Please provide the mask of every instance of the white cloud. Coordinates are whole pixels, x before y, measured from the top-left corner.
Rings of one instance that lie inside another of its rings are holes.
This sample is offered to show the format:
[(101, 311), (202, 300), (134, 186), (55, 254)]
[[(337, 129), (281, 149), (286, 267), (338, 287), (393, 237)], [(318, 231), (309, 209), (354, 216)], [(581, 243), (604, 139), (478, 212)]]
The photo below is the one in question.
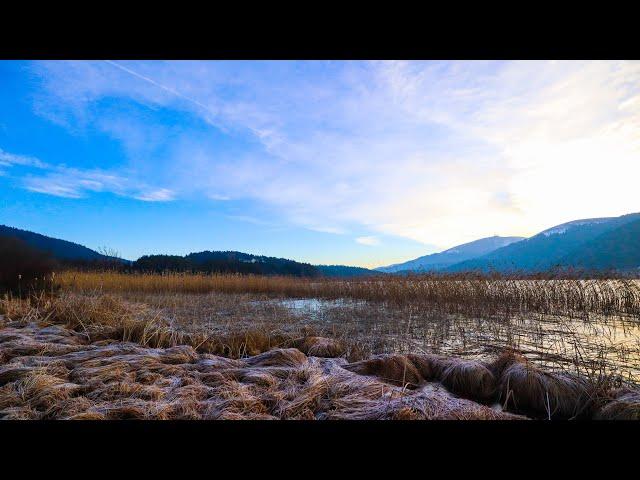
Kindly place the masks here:
[(23, 166), (39, 168), (49, 168), (49, 166), (43, 162), (36, 158), (28, 156), (22, 155), (18, 155), (10, 153), (0, 149), (0, 166), (8, 167), (15, 166)]
[(175, 195), (174, 192), (168, 189), (160, 189), (142, 193), (133, 197), (139, 200), (153, 202), (164, 201), (168, 201), (173, 200)]
[(87, 192), (108, 192), (145, 201), (169, 201), (174, 199), (174, 192), (166, 188), (154, 189), (130, 176), (120, 173), (98, 170), (70, 168), (63, 165), (56, 165), (44, 162), (35, 157), (13, 154), (0, 149), (0, 165), (4, 167), (12, 167), (19, 166), (27, 168), (31, 171), (22, 177), (22, 184), (27, 190), (59, 197), (76, 199), (85, 197)]
[(25, 188), (30, 191), (47, 194), (49, 195), (66, 198), (74, 198), (72, 199), (82, 198), (83, 196), (80, 190), (71, 185), (65, 184), (50, 178), (30, 178), (25, 181)]
[(380, 242), (378, 238), (374, 236), (364, 236), (360, 237), (357, 237), (355, 241), (360, 244), (370, 246), (376, 246), (380, 244)]
[(212, 193), (210, 193), (207, 195), (210, 199), (218, 201), (226, 201), (231, 200), (231, 197), (230, 196)]
[(238, 221), (249, 223), (256, 225), (274, 227), (278, 225), (272, 222), (262, 219), (254, 217), (247, 215), (226, 215), (227, 218)]
[[(640, 177), (640, 62), (562, 62), (274, 62), (97, 62), (45, 63), (39, 68), (49, 95), (38, 104), (39, 111), (60, 123), (81, 125), (97, 121), (92, 109), (102, 98), (130, 99), (153, 109), (160, 107), (188, 113), (240, 142), (250, 143), (247, 136), (260, 147), (228, 155), (200, 132), (181, 131), (177, 142), (173, 136), (163, 164), (156, 154), (149, 171), (167, 171), (165, 189), (224, 197), (255, 200), (296, 224), (321, 231), (342, 232), (366, 229), (376, 234), (390, 234), (439, 245), (452, 245), (494, 234), (532, 234), (556, 223), (577, 218), (619, 214), (640, 209), (634, 181)], [(127, 145), (133, 168), (142, 168), (146, 145), (165, 141), (153, 121), (128, 122), (102, 115), (101, 127)]]

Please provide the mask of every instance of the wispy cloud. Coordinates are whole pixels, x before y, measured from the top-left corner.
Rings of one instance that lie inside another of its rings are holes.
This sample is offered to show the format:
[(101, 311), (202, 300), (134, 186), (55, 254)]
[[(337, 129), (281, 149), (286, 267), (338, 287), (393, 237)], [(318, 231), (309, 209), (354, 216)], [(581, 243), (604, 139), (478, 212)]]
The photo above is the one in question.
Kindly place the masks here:
[(168, 189), (159, 189), (146, 192), (144, 192), (139, 195), (133, 197), (139, 200), (155, 202), (164, 201), (169, 201), (175, 199), (175, 193)]
[[(45, 91), (35, 105), (40, 113), (72, 129), (93, 124), (126, 145), (132, 171), (149, 173), (168, 190), (217, 199), (251, 199), (297, 225), (331, 232), (368, 231), (375, 235), (389, 234), (441, 245), (451, 245), (491, 234), (532, 234), (546, 226), (579, 217), (619, 214), (639, 209), (635, 184), (640, 173), (640, 62), (58, 62), (37, 64)], [(154, 111), (179, 112), (201, 122), (196, 125), (185, 122), (165, 136), (165, 126)], [(105, 99), (145, 106), (144, 112), (127, 111), (126, 124), (117, 112), (100, 110)], [(89, 187), (52, 182), (68, 193), (91, 191)], [(233, 147), (220, 147), (221, 134)], [(149, 144), (160, 149), (149, 155)]]
[(380, 242), (378, 238), (374, 236), (364, 236), (360, 237), (357, 237), (355, 241), (360, 244), (370, 246), (376, 246), (380, 244)]
[(265, 226), (279, 226), (273, 222), (266, 220), (247, 215), (226, 215), (226, 218), (237, 221), (244, 222), (256, 225)]
[(28, 171), (21, 176), (21, 182), (26, 190), (66, 198), (78, 199), (83, 197), (89, 192), (108, 192), (145, 201), (169, 201), (174, 199), (174, 192), (165, 188), (155, 189), (132, 177), (117, 173), (99, 170), (78, 169), (44, 162), (34, 157), (10, 153), (0, 149), (0, 165), (7, 167), (28, 167)]
[(22, 166), (33, 167), (43, 169), (49, 168), (51, 167), (38, 159), (33, 157), (22, 155), (18, 155), (10, 153), (0, 149), (0, 166), (8, 167), (15, 166)]
[(75, 185), (70, 185), (60, 178), (42, 177), (34, 177), (25, 179), (25, 188), (30, 191), (66, 198), (71, 198), (75, 199), (84, 197), (81, 192)]
[(216, 194), (214, 193), (211, 193), (207, 194), (208, 198), (218, 201), (226, 201), (231, 200), (231, 197), (227, 195)]

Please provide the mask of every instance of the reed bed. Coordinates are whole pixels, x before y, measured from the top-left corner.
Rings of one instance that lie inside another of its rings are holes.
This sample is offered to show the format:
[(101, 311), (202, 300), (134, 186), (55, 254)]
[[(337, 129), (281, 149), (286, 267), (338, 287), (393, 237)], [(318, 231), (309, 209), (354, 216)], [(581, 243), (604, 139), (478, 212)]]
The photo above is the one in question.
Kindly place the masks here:
[(209, 293), (214, 292), (235, 294), (246, 293), (293, 298), (348, 299), (395, 305), (419, 305), (442, 311), (475, 315), (489, 315), (528, 312), (574, 316), (596, 313), (605, 315), (616, 314), (640, 316), (640, 279), (525, 279), (502, 277), (442, 277), (430, 275), (407, 277), (386, 276), (344, 280), (325, 278), (305, 278), (227, 274), (150, 274), (107, 272), (64, 272), (56, 277), (56, 281), (62, 289), (85, 292), (100, 291), (105, 292), (184, 293)]
[[(580, 377), (545, 372), (532, 365), (523, 357), (509, 352), (485, 361), (475, 361), (436, 355), (382, 355), (351, 364), (336, 351), (305, 353), (294, 347), (276, 347), (259, 354), (233, 359), (198, 351), (190, 344), (155, 348), (145, 345), (143, 340), (96, 339), (64, 317), (56, 317), (40, 309), (37, 317), (9, 318), (0, 332), (0, 419), (119, 419), (324, 419), (499, 420), (599, 418), (606, 419), (640, 419), (638, 390), (613, 388), (607, 383), (592, 383)], [(108, 317), (94, 317), (100, 323)]]
[(445, 389), (439, 388), (412, 393), (381, 380), (363, 377), (341, 367), (347, 363), (339, 343), (331, 339), (312, 336), (291, 339), (288, 344), (267, 346), (262, 353), (249, 352), (247, 348), (235, 359), (236, 351), (224, 350), (212, 355), (210, 347), (193, 335), (175, 336), (161, 320), (150, 318), (143, 308), (111, 297), (70, 295), (54, 298), (41, 297), (24, 301), (4, 299), (0, 304), (4, 324), (0, 330), (0, 419), (372, 419), (513, 419), (522, 417), (494, 410), (471, 400), (457, 398)]
[[(518, 349), (543, 368), (568, 371), (591, 377), (606, 375), (618, 376), (622, 382), (640, 383), (640, 315), (632, 313), (638, 308), (638, 281), (627, 279), (516, 279), (493, 277), (452, 278), (431, 276), (418, 276), (411, 278), (385, 277), (348, 280), (228, 275), (156, 275), (103, 272), (81, 273), (67, 272), (59, 276), (62, 291), (95, 295), (101, 292), (151, 307), (181, 331), (205, 331), (222, 337), (226, 334), (259, 338), (264, 335), (242, 333), (250, 331), (273, 332), (274, 341), (300, 336), (308, 332), (342, 341), (348, 360), (355, 361), (380, 353), (432, 352), (471, 358), (508, 348)], [(236, 349), (244, 344), (233, 342)]]
[(57, 289), (23, 298), (0, 297), (0, 418), (125, 419), (129, 418), (182, 419), (455, 419), (570, 418), (637, 419), (639, 413), (640, 347), (637, 280), (600, 280), (417, 277), (409, 278), (379, 277), (353, 280), (310, 279), (229, 275), (154, 275), (105, 272), (65, 272), (56, 276)]
[(132, 302), (109, 294), (97, 294), (87, 295), (65, 292), (54, 296), (43, 293), (25, 300), (6, 297), (0, 300), (0, 328), (8, 322), (18, 322), (24, 324), (36, 322), (40, 325), (61, 325), (90, 342), (134, 342), (149, 348), (165, 348), (188, 344), (199, 352), (215, 354), (233, 358), (259, 354), (277, 347), (295, 345), (306, 351), (314, 345), (308, 340), (303, 345), (302, 340), (313, 336), (314, 330), (302, 325), (293, 325), (287, 321), (287, 317), (278, 317), (279, 322), (265, 316), (244, 322), (226, 322), (211, 329), (211, 324), (182, 322), (165, 315), (163, 311), (140, 302)]

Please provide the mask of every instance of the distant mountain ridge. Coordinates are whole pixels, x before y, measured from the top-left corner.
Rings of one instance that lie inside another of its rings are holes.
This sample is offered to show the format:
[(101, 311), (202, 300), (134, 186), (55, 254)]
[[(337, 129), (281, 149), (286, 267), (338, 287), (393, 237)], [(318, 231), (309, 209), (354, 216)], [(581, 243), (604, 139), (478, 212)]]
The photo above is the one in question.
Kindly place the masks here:
[(204, 251), (187, 254), (183, 257), (170, 255), (151, 255), (140, 257), (134, 264), (134, 268), (157, 271), (168, 270), (217, 272), (224, 273), (245, 273), (269, 275), (291, 275), (305, 277), (327, 276), (332, 277), (350, 277), (377, 274), (378, 272), (363, 268), (339, 265), (314, 265), (281, 258), (249, 254), (235, 251)]
[(79, 244), (64, 240), (54, 238), (29, 231), (19, 229), (3, 225), (0, 225), (0, 236), (7, 237), (14, 237), (20, 239), (29, 245), (39, 250), (49, 253), (55, 258), (61, 260), (83, 260), (87, 261), (102, 260), (113, 260), (114, 258), (99, 253)]
[(578, 269), (589, 270), (605, 270), (609, 269), (628, 270), (640, 269), (640, 218), (624, 224), (606, 232), (586, 243), (579, 249), (564, 257), (561, 261), (561, 265), (571, 265)]
[(575, 220), (561, 224), (545, 230), (527, 239), (498, 249), (483, 256), (455, 264), (446, 268), (447, 272), (475, 271), (518, 272), (539, 272), (554, 269), (567, 269), (626, 270), (640, 267), (640, 262), (635, 263), (640, 255), (640, 240), (637, 223), (640, 219), (640, 212), (621, 216)]
[(53, 257), (68, 264), (91, 268), (100, 265), (120, 265), (124, 268), (152, 271), (199, 271), (291, 275), (310, 277), (350, 277), (391, 273), (426, 272), (435, 271), (449, 273), (470, 271), (481, 272), (540, 272), (559, 269), (640, 272), (640, 212), (620, 216), (574, 220), (547, 229), (529, 238), (496, 236), (484, 238), (406, 262), (370, 270), (365, 268), (340, 265), (313, 265), (288, 259), (255, 255), (234, 251), (211, 251), (195, 252), (185, 256), (167, 255), (145, 255), (134, 262), (104, 255), (79, 244), (0, 224), (0, 237), (14, 237), (39, 250), (50, 253)]
[(161, 272), (166, 270), (173, 271), (185, 271), (217, 273), (239, 273), (250, 274), (308, 276), (318, 276), (319, 272), (315, 267), (309, 264), (281, 258), (261, 256), (234, 251), (203, 251), (191, 253), (185, 256), (167, 255), (146, 255), (141, 257), (133, 263), (133, 268), (139, 270)]
[(248, 273), (272, 275), (291, 275), (309, 277), (327, 276), (350, 277), (376, 274), (380, 273), (365, 268), (337, 265), (313, 265), (288, 259), (255, 255), (234, 251), (209, 251), (195, 252), (184, 256), (172, 255), (144, 255), (134, 262), (104, 255), (79, 244), (4, 225), (0, 225), (0, 237), (16, 237), (38, 250), (49, 253), (54, 258), (73, 265), (80, 263), (85, 267), (97, 262), (108, 262), (112, 264), (121, 264), (124, 268), (128, 268), (150, 271), (200, 271), (230, 273)]
[(361, 267), (348, 266), (340, 265), (316, 265), (316, 268), (318, 268), (322, 275), (326, 276), (335, 277), (351, 277), (373, 275), (378, 274), (378, 276), (381, 272)]
[(513, 243), (523, 240), (525, 237), (508, 237), (492, 236), (470, 242), (453, 247), (442, 252), (423, 256), (403, 263), (376, 268), (378, 271), (387, 273), (412, 272), (421, 272), (438, 271), (466, 260), (476, 258)]

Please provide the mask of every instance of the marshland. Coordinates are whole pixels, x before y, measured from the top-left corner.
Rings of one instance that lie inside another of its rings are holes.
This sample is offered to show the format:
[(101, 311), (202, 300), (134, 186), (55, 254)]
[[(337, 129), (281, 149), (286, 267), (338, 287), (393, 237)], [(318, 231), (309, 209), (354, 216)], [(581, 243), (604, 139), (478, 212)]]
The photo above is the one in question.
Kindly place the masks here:
[(52, 275), (45, 286), (21, 297), (5, 294), (0, 307), (0, 417), (7, 419), (70, 418), (79, 419), (163, 418), (222, 419), (500, 419), (637, 418), (640, 411), (640, 280), (617, 278), (590, 279), (518, 278), (470, 275), (379, 276), (350, 279), (308, 278), (223, 274), (147, 274), (65, 271)]
[(331, 61), (103, 60), (1, 62), (0, 154), (0, 420), (83, 419), (87, 420), (162, 419), (559, 420), (638, 419), (640, 415), (640, 225), (637, 194), (640, 168), (640, 63), (632, 61)]

